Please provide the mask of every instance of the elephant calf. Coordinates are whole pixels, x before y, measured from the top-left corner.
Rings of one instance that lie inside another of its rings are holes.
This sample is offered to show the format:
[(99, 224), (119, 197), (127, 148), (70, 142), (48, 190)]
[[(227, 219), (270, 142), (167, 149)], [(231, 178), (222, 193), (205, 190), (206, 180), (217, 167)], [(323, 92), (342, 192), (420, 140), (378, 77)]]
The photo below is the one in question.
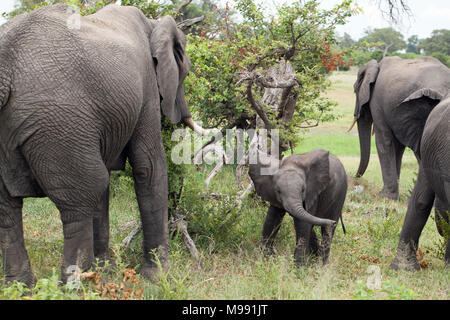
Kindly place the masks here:
[[(327, 264), (332, 239), (338, 219), (342, 216), (342, 208), (345, 200), (347, 189), (347, 175), (341, 162), (327, 151), (321, 149), (317, 149), (307, 153), (291, 155), (281, 161), (274, 159), (265, 165), (259, 163), (250, 165), (249, 174), (255, 186), (256, 192), (263, 200), (271, 202), (264, 224), (262, 235), (262, 244), (271, 252), (274, 240), (286, 211), (294, 218), (294, 224), (296, 235), (295, 261), (298, 266), (304, 264), (310, 254), (321, 255), (324, 264)], [(320, 247), (313, 229), (314, 224), (321, 226), (322, 242)], [(276, 168), (272, 175), (264, 175), (262, 169), (266, 169), (270, 166)]]

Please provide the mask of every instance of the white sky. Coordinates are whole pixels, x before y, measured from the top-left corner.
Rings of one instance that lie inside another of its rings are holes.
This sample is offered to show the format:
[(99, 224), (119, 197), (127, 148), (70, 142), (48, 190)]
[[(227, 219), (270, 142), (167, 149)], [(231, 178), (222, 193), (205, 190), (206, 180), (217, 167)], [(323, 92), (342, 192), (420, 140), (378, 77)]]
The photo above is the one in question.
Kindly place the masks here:
[[(338, 26), (337, 30), (341, 35), (345, 32), (351, 35), (353, 39), (357, 40), (364, 35), (364, 30), (369, 27), (374, 28), (381, 28), (391, 26), (402, 33), (406, 39), (411, 35), (417, 34), (421, 38), (429, 37), (432, 31), (436, 29), (450, 29), (450, 0), (406, 0), (412, 11), (413, 18), (404, 17), (401, 25), (390, 25), (382, 16), (377, 6), (378, 0), (354, 0), (364, 11), (364, 13), (350, 18), (345, 26)], [(14, 7), (15, 0), (0, 0), (0, 13), (11, 11)], [(284, 2), (291, 2), (294, 0), (256, 0), (265, 7), (275, 7), (276, 4), (280, 4)], [(319, 0), (323, 8), (330, 8), (341, 1), (339, 0)], [(228, 2), (232, 5), (234, 0), (220, 0), (220, 4)], [(0, 24), (5, 23), (4, 19), (0, 17)]]

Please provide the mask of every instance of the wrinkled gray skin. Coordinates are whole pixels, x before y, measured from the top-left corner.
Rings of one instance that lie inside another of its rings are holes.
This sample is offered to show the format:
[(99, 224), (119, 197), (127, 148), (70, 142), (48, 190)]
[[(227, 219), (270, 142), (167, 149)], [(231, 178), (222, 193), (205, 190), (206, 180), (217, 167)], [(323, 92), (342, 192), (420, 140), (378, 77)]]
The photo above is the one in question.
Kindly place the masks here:
[[(347, 175), (341, 162), (327, 151), (321, 149), (317, 149), (307, 153), (288, 156), (279, 163), (277, 159), (272, 159), (270, 164), (276, 168), (271, 175), (261, 175), (261, 168), (267, 168), (269, 164), (263, 165), (259, 163), (250, 165), (249, 174), (254, 184), (257, 193), (263, 200), (271, 202), (264, 224), (262, 235), (262, 244), (271, 253), (275, 238), (285, 213), (288, 212), (294, 219), (294, 224), (296, 235), (295, 261), (298, 266), (303, 265), (311, 254), (321, 256), (325, 265), (328, 260), (331, 244), (337, 221), (341, 216), (347, 190)], [(320, 247), (313, 229), (314, 225), (321, 226), (322, 243)]]
[(95, 258), (108, 259), (109, 226), (108, 211), (110, 169), (123, 169), (127, 157), (132, 167), (136, 193), (142, 221), (144, 260), (140, 274), (150, 278), (157, 269), (153, 261), (155, 251), (165, 267), (168, 259), (168, 209), (166, 160), (161, 137), (161, 111), (174, 123), (191, 118), (184, 97), (183, 80), (188, 72), (190, 63), (184, 51), (185, 39), (172, 18), (165, 17), (157, 21), (148, 20), (137, 8), (110, 5), (87, 17), (81, 17), (81, 29), (68, 29), (67, 18), (72, 14), (64, 4), (42, 8), (15, 18), (0, 28), (0, 238), (6, 282), (17, 280), (31, 285), (33, 279), (30, 263), (24, 244), (22, 224), (22, 206), (24, 197), (49, 197), (59, 209), (63, 225), (64, 245), (62, 268), (62, 280), (67, 281), (67, 266), (78, 265), (83, 271), (90, 267)]
[(398, 199), (399, 195), (398, 186), (398, 180), (400, 175), (401, 161), (406, 146), (413, 150), (420, 162), (419, 148), (424, 125), (427, 118), (432, 109), (450, 93), (450, 70), (437, 59), (430, 57), (422, 57), (418, 59), (402, 59), (398, 57), (386, 57), (379, 63), (373, 60), (359, 70), (357, 79), (354, 85), (356, 96), (355, 117), (358, 127), (361, 155), (359, 167), (356, 176), (358, 177), (363, 175), (369, 163), (370, 153), (371, 127), (373, 122), (377, 150), (381, 167), (384, 185), (380, 195), (391, 199)]
[[(400, 236), (398, 247), (397, 254), (391, 266), (394, 269), (419, 270), (420, 268), (416, 258), (416, 253), (420, 235), (426, 223), (433, 205), (433, 201), (436, 200), (435, 213), (439, 233), (444, 236), (443, 231), (438, 223), (439, 220), (443, 218), (449, 224), (450, 199), (450, 98), (447, 98), (438, 105), (430, 114), (426, 122), (423, 134), (420, 148), (421, 156), (421, 162), (418, 177), (410, 199), (407, 212)], [(446, 243), (445, 264), (448, 269), (450, 266), (450, 241)]]

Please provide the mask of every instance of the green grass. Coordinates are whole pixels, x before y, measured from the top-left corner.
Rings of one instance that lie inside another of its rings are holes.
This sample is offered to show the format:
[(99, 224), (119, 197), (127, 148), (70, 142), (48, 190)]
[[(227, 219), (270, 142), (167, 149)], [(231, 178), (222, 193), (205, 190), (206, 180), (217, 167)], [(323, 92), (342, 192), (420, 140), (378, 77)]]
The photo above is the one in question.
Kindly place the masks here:
[[(400, 202), (377, 197), (382, 185), (381, 172), (375, 147), (365, 175), (357, 180), (353, 178), (359, 162), (359, 145), (355, 129), (349, 133), (345, 132), (352, 120), (354, 97), (352, 85), (357, 75), (353, 72), (336, 72), (330, 77), (334, 85), (326, 94), (339, 103), (336, 112), (342, 115), (339, 120), (311, 129), (295, 152), (305, 152), (318, 147), (326, 149), (340, 158), (349, 176), (349, 185), (343, 216), (347, 234), (338, 226), (332, 245), (329, 264), (325, 266), (313, 263), (307, 267), (297, 268), (292, 264), (295, 238), (292, 217), (285, 216), (275, 245), (276, 253), (269, 257), (264, 256), (259, 245), (267, 204), (252, 194), (245, 199), (241, 208), (225, 213), (246, 185), (236, 186), (233, 166), (228, 166), (214, 178), (208, 189), (203, 182), (211, 170), (212, 166), (188, 167), (180, 210), (188, 219), (190, 233), (200, 252), (201, 260), (200, 266), (191, 258), (180, 236), (176, 234), (171, 237), (170, 273), (160, 273), (160, 281), (151, 283), (137, 277), (135, 282), (122, 280), (122, 270), (129, 268), (138, 269), (142, 259), (140, 234), (126, 249), (118, 246), (131, 229), (121, 228), (129, 221), (138, 219), (139, 215), (131, 179), (118, 174), (113, 174), (110, 203), (111, 237), (111, 253), (117, 264), (112, 273), (99, 272), (100, 284), (84, 280), (79, 291), (68, 290), (58, 285), (62, 248), (62, 227), (57, 209), (48, 199), (26, 199), (24, 206), (24, 233), (33, 271), (40, 280), (38, 287), (29, 292), (19, 285), (8, 288), (0, 285), (0, 299), (98, 299), (129, 298), (132, 291), (137, 299), (436, 299), (449, 300), (450, 270), (444, 269), (442, 238), (438, 235), (433, 218), (429, 219), (420, 237), (420, 248), (424, 255), (422, 263), (427, 267), (418, 272), (391, 271), (388, 266), (394, 259), (400, 232), (406, 212), (408, 195), (413, 185), (417, 170), (416, 160), (411, 153), (405, 154), (400, 181)], [(379, 269), (381, 276), (381, 288), (374, 290), (366, 285), (374, 266)], [(101, 295), (104, 289), (115, 285), (121, 288), (114, 294)], [(222, 195), (218, 200), (209, 196), (212, 191)], [(364, 189), (360, 193), (354, 188), (358, 185)]]

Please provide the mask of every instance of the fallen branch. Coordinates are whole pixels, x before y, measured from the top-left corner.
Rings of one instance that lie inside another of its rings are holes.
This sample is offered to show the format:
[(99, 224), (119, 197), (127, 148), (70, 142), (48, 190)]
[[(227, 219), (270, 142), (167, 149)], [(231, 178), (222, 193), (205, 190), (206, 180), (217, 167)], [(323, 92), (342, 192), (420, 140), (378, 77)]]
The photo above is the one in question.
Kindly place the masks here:
[(246, 189), (238, 198), (233, 204), (225, 213), (225, 215), (228, 215), (233, 209), (237, 207), (240, 208), (246, 196), (252, 191), (254, 187), (253, 182), (251, 182)]
[(183, 216), (179, 215), (174, 215), (173, 219), (170, 223), (170, 229), (172, 232), (177, 231), (181, 233), (183, 240), (191, 255), (196, 261), (198, 263), (200, 263), (200, 256), (198, 251), (194, 242), (190, 236), (187, 230), (187, 222), (185, 221)]
[[(182, 215), (174, 215), (169, 223), (169, 227), (171, 232), (175, 232), (177, 231), (181, 233), (184, 242), (190, 253), (197, 263), (200, 263), (200, 256), (194, 242), (190, 236), (187, 230), (187, 223)], [(121, 248), (129, 246), (133, 239), (138, 235), (142, 228), (141, 224), (136, 219), (127, 223), (119, 228), (121, 230), (128, 228), (133, 225), (135, 226), (133, 230), (124, 238), (120, 245)]]
[(216, 164), (215, 168), (213, 169), (205, 180), (206, 187), (207, 186), (208, 186), (213, 177), (219, 173), (222, 169), (224, 165), (224, 164), (229, 162), (229, 159), (221, 146), (216, 144), (210, 144), (205, 147), (197, 152), (194, 158), (194, 163), (201, 163), (201, 157), (204, 158), (207, 154), (211, 152), (215, 152), (218, 157), (220, 157), (220, 161)]
[(135, 222), (135, 226), (131, 233), (125, 237), (121, 243), (120, 247), (125, 247), (129, 246), (131, 242), (137, 235), (140, 232), (142, 228), (142, 227), (135, 219), (134, 224)]

